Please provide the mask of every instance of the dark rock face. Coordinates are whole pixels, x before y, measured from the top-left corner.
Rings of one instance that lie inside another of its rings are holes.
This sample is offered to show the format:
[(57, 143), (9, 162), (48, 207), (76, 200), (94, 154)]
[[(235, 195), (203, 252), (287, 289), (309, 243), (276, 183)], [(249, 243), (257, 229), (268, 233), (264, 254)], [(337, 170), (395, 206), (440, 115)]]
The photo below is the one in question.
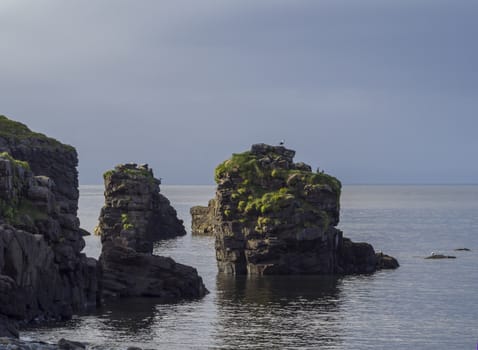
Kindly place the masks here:
[(216, 168), (216, 180), (217, 184), (215, 218), (208, 224), (213, 224), (216, 237), (216, 254), (219, 271), (230, 274), (332, 274), (369, 273), (385, 265), (390, 266), (384, 259), (378, 259), (372, 246), (366, 243), (354, 243), (342, 236), (342, 232), (336, 228), (339, 221), (341, 184), (337, 179), (322, 172), (313, 173), (309, 165), (293, 162), (295, 151), (280, 146), (276, 147), (258, 143), (248, 152), (236, 154)]
[(195, 206), (190, 209), (190, 213), (192, 218), (192, 227), (191, 227), (193, 235), (214, 235), (215, 219), (216, 214), (215, 213), (216, 207), (216, 203), (214, 199), (211, 199), (209, 202), (207, 207), (203, 206)]
[[(16, 326), (11, 319), (7, 318), (6, 316), (0, 315), (0, 339), (1, 337), (12, 338), (18, 338), (19, 334), (18, 330)], [(2, 289), (1, 284), (0, 286), (0, 294)], [(2, 283), (1, 281), (0, 284)]]
[(154, 178), (152, 170), (146, 165), (127, 164), (117, 166), (114, 170), (106, 172), (104, 176), (105, 182), (105, 204), (101, 211), (97, 233), (101, 235), (103, 242), (119, 235), (128, 241), (128, 246), (139, 252), (151, 253), (153, 248), (153, 242), (157, 240), (179, 236), (186, 234), (183, 222), (177, 218), (177, 214), (167, 198), (160, 194), (159, 186), (160, 181)]
[(32, 132), (24, 125), (0, 116), (0, 223), (0, 269), (0, 314), (16, 319), (28, 321), (34, 318), (70, 318), (73, 312), (84, 310), (89, 305), (96, 306), (98, 293), (95, 281), (97, 272), (95, 261), (89, 261), (81, 251), (85, 244), (80, 231), (77, 215), (78, 189), (76, 151), (71, 147), (37, 133)]
[(103, 274), (102, 283), (105, 296), (137, 296), (156, 297), (165, 302), (191, 298), (198, 298), (204, 296), (207, 291), (201, 279), (194, 268), (176, 263), (172, 259), (153, 255), (153, 241), (163, 238), (185, 234), (184, 226), (167, 199), (159, 194), (159, 181), (154, 179), (152, 170), (146, 166), (138, 166), (134, 164), (118, 165), (113, 171), (105, 173), (105, 205), (102, 210), (97, 231), (102, 235), (102, 253), (100, 258)]
[(170, 258), (138, 252), (126, 246), (123, 241), (119, 239), (106, 242), (103, 247), (100, 259), (103, 269), (103, 287), (105, 296), (124, 297), (142, 296), (147, 297), (156, 297), (161, 302), (172, 302), (184, 299), (196, 299), (204, 296), (207, 292), (201, 278), (197, 275), (197, 270), (191, 267), (177, 263)]

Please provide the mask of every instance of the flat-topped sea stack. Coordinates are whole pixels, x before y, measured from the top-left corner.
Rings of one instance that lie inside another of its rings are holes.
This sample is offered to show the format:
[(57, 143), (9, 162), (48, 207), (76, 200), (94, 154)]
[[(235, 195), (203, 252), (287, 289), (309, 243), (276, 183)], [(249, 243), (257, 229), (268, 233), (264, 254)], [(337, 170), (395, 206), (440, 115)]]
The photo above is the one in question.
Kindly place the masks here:
[(217, 184), (215, 203), (214, 233), (216, 238), (216, 254), (219, 271), (228, 274), (337, 274), (370, 273), (380, 268), (391, 268), (398, 267), (396, 260), (383, 254), (376, 254), (372, 246), (366, 243), (354, 243), (343, 237), (342, 232), (335, 227), (339, 222), (341, 183), (335, 178), (322, 172), (312, 172), (310, 165), (293, 162), (295, 151), (279, 146), (256, 144), (247, 152), (235, 154), (216, 168), (215, 177)]
[(133, 163), (120, 165), (105, 173), (105, 206), (102, 208), (96, 233), (101, 235), (102, 251), (100, 258), (103, 273), (102, 282), (104, 296), (116, 296), (121, 297), (136, 296), (157, 297), (160, 301), (169, 302), (191, 298), (203, 297), (207, 291), (195, 268), (177, 263), (170, 258), (153, 255), (153, 243), (157, 240), (179, 236), (186, 234), (182, 221), (178, 219), (176, 211), (170, 204), (169, 200), (159, 193), (159, 180), (154, 178), (152, 170), (146, 165), (138, 165)]
[(70, 318), (74, 312), (84, 311), (88, 306), (95, 306), (99, 300), (97, 277), (98, 272), (96, 261), (87, 257), (81, 252), (85, 245), (79, 226), (80, 222), (77, 216), (78, 192), (77, 154), (74, 148), (42, 134), (33, 132), (25, 125), (0, 116), (0, 318), (27, 322), (34, 319)]

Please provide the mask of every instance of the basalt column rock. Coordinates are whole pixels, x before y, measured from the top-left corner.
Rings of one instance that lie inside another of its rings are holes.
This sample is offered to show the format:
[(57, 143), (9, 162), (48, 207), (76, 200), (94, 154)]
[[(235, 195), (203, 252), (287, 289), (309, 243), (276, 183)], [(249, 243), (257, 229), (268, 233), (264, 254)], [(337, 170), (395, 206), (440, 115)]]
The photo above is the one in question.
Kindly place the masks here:
[(127, 164), (118, 166), (113, 170), (105, 173), (105, 205), (101, 212), (97, 233), (101, 234), (102, 250), (100, 258), (103, 274), (102, 283), (105, 296), (116, 296), (120, 297), (137, 296), (155, 297), (165, 302), (202, 297), (207, 291), (195, 268), (176, 263), (173, 259), (159, 256), (152, 255), (153, 247), (153, 241), (164, 238), (186, 234), (181, 220), (177, 219), (176, 212), (167, 199), (159, 193), (159, 180), (155, 179), (151, 169), (146, 165)]
[(250, 151), (234, 155), (216, 168), (216, 181), (218, 185), (215, 199), (217, 204), (214, 221), (214, 229), (216, 237), (216, 254), (219, 271), (230, 274), (316, 274), (369, 273), (384, 265), (383, 256), (377, 258), (372, 246), (366, 243), (354, 243), (344, 238), (341, 231), (336, 228), (339, 222), (341, 183), (335, 178), (322, 172), (312, 172), (311, 167), (303, 163), (293, 163), (295, 152), (284, 147), (258, 144), (252, 146)]

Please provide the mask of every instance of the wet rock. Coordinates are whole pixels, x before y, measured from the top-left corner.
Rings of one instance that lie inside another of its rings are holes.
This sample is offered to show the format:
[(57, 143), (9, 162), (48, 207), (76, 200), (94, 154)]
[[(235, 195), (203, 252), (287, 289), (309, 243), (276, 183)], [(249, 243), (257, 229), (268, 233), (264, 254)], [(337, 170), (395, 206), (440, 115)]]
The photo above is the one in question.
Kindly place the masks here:
[(323, 172), (312, 172), (311, 167), (303, 163), (293, 163), (295, 152), (284, 147), (256, 144), (247, 152), (235, 154), (216, 168), (215, 177), (217, 187), (214, 209), (196, 209), (192, 211), (194, 225), (201, 227), (211, 226), (216, 238), (216, 254), (219, 271), (228, 274), (331, 274), (370, 273), (379, 268), (386, 268), (398, 267), (393, 258), (378, 258), (372, 246), (366, 243), (355, 243), (343, 237), (342, 232), (335, 227), (339, 224), (341, 183), (335, 178)]
[(376, 253), (377, 263), (377, 269), (394, 269), (399, 267), (399, 265), (398, 261), (394, 257), (384, 254), (380, 252), (381, 253)]

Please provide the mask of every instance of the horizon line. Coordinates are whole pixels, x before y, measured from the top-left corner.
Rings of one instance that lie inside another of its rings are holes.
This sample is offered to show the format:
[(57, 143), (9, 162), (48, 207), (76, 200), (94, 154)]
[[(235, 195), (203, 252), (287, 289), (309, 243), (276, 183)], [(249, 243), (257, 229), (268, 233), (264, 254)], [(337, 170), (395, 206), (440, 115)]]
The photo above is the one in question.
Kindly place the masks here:
[[(478, 183), (342, 183), (342, 186), (477, 186)], [(216, 186), (216, 184), (162, 184), (159, 186)], [(105, 185), (100, 183), (96, 184), (84, 184), (80, 183), (79, 186), (103, 186)]]

